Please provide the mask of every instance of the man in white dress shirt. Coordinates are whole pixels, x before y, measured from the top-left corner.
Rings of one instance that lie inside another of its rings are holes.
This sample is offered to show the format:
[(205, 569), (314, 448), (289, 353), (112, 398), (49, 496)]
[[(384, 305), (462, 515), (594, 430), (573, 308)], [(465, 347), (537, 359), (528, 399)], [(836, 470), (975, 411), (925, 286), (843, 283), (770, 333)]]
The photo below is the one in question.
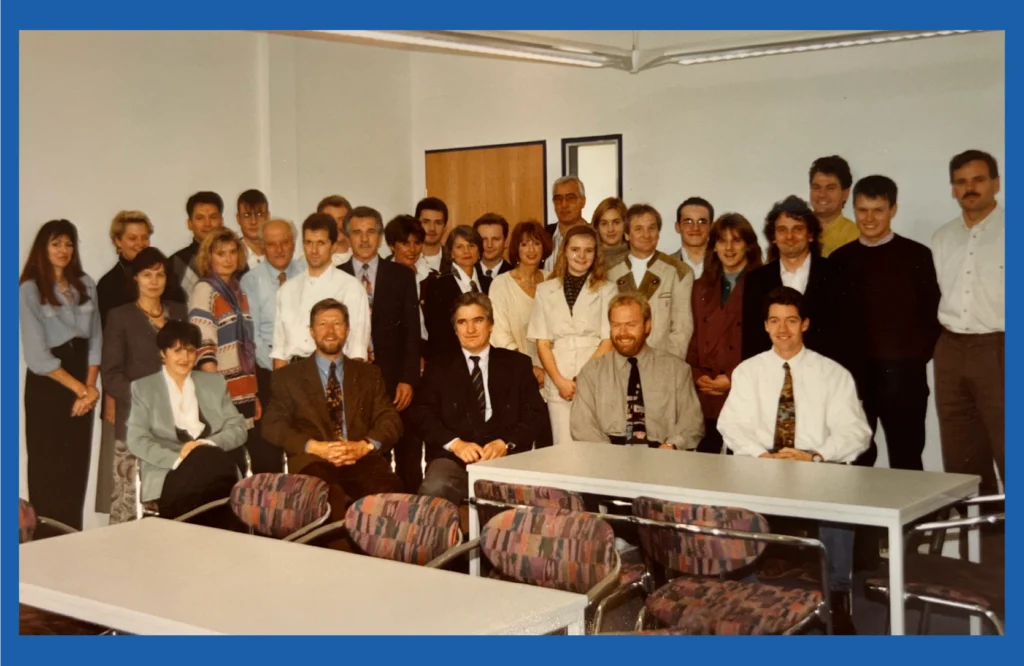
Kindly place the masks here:
[[(852, 375), (839, 364), (805, 347), (802, 337), (811, 324), (804, 312), (803, 296), (793, 288), (782, 286), (773, 290), (766, 299), (765, 325), (774, 348), (743, 361), (733, 372), (731, 389), (718, 420), (718, 428), (725, 444), (734, 454), (789, 461), (850, 463), (870, 445), (871, 431), (859, 399)], [(851, 527), (823, 524), (818, 532), (829, 553), (834, 629), (836, 633), (855, 633), (850, 615), (854, 532)]]
[(302, 226), (303, 246), (307, 268), (278, 289), (271, 356), (275, 369), (287, 365), (290, 361), (312, 355), (317, 350), (309, 329), (309, 314), (314, 304), (326, 298), (333, 298), (347, 306), (349, 314), (349, 333), (343, 350), (346, 357), (367, 360), (370, 337), (370, 314), (367, 293), (361, 282), (333, 265), (332, 249), (337, 241), (337, 228), (335, 220), (328, 214), (316, 213), (307, 217)]
[[(1005, 488), (1005, 454), (1004, 361), (1005, 311), (1004, 299), (1005, 257), (1004, 211), (995, 198), (1001, 189), (998, 166), (993, 156), (978, 150), (969, 150), (952, 158), (949, 168), (953, 196), (961, 206), (962, 214), (939, 229), (932, 238), (932, 252), (941, 293), (938, 316), (942, 329), (934, 354), (935, 401), (939, 421), (944, 469), (948, 472), (974, 474), (981, 476), (979, 492), (983, 495), (998, 493), (996, 466)], [(982, 561), (997, 566), (1004, 561), (1003, 539), (986, 534), (982, 541)]]

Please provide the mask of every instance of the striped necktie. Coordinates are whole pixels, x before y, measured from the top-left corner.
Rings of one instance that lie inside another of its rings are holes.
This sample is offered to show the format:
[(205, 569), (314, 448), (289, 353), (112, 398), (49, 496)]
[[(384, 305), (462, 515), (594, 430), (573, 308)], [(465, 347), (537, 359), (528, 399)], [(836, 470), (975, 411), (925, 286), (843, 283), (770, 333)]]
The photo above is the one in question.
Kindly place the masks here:
[[(373, 284), (370, 279), (369, 272), (370, 264), (364, 262), (361, 280), (365, 289), (368, 299), (371, 318), (372, 321), (373, 300), (374, 302), (373, 289)], [(372, 364), (375, 359), (373, 345), (371, 337), (367, 353), (367, 361)]]
[(482, 416), (486, 419), (486, 398), (482, 373), (479, 364), (480, 356), (471, 356), (469, 357), (473, 364), (473, 368), (471, 372), (471, 379), (473, 390), (475, 396)]

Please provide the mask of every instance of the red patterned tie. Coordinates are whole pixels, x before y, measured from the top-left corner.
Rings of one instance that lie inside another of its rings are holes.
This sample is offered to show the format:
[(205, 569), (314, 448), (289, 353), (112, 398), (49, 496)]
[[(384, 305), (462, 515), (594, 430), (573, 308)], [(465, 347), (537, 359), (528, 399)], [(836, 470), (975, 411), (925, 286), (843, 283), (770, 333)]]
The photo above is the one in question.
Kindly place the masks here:
[[(369, 270), (370, 266), (367, 262), (363, 264), (362, 279), (361, 277), (368, 299), (371, 319), (372, 321), (373, 297), (373, 285), (369, 277)], [(373, 349), (372, 336), (371, 338), (367, 353), (367, 359), (369, 363), (373, 363), (375, 358)]]

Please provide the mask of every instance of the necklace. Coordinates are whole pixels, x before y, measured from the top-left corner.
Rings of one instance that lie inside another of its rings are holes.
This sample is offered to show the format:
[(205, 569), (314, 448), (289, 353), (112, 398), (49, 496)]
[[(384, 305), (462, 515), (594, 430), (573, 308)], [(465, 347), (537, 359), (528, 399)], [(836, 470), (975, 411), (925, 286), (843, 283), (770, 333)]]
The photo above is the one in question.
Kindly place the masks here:
[(160, 319), (164, 314), (164, 308), (162, 302), (161, 303), (159, 312), (154, 314), (145, 309), (137, 300), (135, 305), (149, 317), (153, 319)]

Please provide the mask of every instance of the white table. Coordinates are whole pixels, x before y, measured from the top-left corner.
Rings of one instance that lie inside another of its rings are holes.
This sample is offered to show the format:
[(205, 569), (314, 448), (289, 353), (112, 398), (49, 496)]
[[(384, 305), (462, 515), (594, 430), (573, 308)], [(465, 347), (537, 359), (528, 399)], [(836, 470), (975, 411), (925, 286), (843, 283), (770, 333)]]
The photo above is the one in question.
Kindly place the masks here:
[(356, 635), (542, 634), (565, 628), (571, 633), (584, 633), (585, 595), (475, 577), (315, 547), (153, 518), (141, 520), (20, 545), (20, 603), (135, 634)]
[[(884, 527), (888, 529), (889, 541), (890, 603), (892, 634), (903, 634), (905, 629), (903, 528), (909, 523), (942, 507), (977, 493), (980, 480), (978, 476), (811, 463), (575, 442), (468, 465), (470, 494), (477, 479), (532, 485), (544, 485), (572, 491), (627, 498), (649, 496), (672, 501), (744, 508), (764, 514)], [(477, 512), (470, 511), (470, 538), (480, 533)]]

